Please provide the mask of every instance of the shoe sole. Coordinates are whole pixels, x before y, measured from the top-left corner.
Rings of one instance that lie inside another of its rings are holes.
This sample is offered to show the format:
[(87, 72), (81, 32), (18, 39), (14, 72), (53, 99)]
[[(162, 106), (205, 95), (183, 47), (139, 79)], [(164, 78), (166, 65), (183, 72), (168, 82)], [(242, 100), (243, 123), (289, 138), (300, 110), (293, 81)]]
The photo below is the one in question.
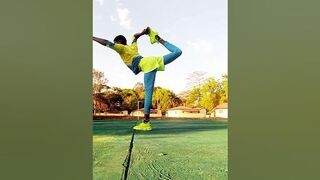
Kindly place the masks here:
[(134, 130), (143, 131), (151, 131), (153, 129), (141, 129), (133, 128)]

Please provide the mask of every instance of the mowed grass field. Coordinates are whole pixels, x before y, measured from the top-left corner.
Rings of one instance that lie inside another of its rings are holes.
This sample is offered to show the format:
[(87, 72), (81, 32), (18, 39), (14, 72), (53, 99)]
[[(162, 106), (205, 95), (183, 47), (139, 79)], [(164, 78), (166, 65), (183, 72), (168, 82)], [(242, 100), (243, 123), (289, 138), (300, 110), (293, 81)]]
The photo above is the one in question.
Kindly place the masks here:
[[(215, 120), (152, 120), (153, 131), (144, 132), (136, 131), (134, 141), (129, 172), (128, 179), (179, 179), (183, 180), (188, 179), (203, 179), (224, 180), (228, 179), (227, 138), (228, 131), (226, 122)], [(94, 121), (93, 128), (93, 176), (95, 180), (107, 180), (120, 179), (123, 168), (122, 164), (127, 154), (132, 133), (132, 127), (135, 121), (129, 120), (114, 120), (100, 121)]]

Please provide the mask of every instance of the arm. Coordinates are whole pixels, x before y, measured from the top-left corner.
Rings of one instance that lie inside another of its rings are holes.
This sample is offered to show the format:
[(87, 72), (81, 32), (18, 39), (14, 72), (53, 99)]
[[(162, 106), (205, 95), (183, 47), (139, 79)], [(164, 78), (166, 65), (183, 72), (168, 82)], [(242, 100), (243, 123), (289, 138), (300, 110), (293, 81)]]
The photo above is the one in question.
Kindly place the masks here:
[(101, 45), (108, 46), (109, 47), (114, 45), (115, 44), (107, 40), (99, 38), (93, 36), (93, 40), (101, 44)]
[(143, 31), (139, 33), (134, 34), (134, 38), (132, 42), (132, 43), (136, 43), (139, 37), (145, 34), (148, 34), (148, 28), (144, 29), (143, 30)]

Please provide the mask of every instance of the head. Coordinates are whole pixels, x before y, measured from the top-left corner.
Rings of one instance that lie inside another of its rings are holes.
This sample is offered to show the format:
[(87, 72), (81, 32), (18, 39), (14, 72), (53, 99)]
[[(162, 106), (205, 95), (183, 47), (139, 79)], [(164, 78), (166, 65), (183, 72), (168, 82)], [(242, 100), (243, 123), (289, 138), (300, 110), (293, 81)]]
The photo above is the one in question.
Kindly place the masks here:
[(127, 45), (127, 41), (125, 37), (123, 35), (119, 35), (114, 38), (114, 43), (123, 44), (123, 45)]

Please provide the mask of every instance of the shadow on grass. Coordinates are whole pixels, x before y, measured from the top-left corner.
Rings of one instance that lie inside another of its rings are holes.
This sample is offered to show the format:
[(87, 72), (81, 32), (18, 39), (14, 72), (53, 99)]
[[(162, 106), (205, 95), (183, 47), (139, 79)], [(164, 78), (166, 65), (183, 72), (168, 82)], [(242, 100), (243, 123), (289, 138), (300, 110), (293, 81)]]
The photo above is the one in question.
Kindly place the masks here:
[[(146, 132), (140, 131), (136, 133), (143, 134), (173, 134), (193, 132), (206, 131), (210, 131), (223, 129), (227, 129), (227, 123), (224, 121), (202, 120), (152, 120), (152, 124), (153, 130), (151, 131), (144, 131)], [(113, 135), (117, 136), (128, 135), (132, 134), (132, 128), (136, 121), (132, 120), (109, 120), (103, 121), (99, 120), (93, 122), (93, 131), (94, 135)]]

